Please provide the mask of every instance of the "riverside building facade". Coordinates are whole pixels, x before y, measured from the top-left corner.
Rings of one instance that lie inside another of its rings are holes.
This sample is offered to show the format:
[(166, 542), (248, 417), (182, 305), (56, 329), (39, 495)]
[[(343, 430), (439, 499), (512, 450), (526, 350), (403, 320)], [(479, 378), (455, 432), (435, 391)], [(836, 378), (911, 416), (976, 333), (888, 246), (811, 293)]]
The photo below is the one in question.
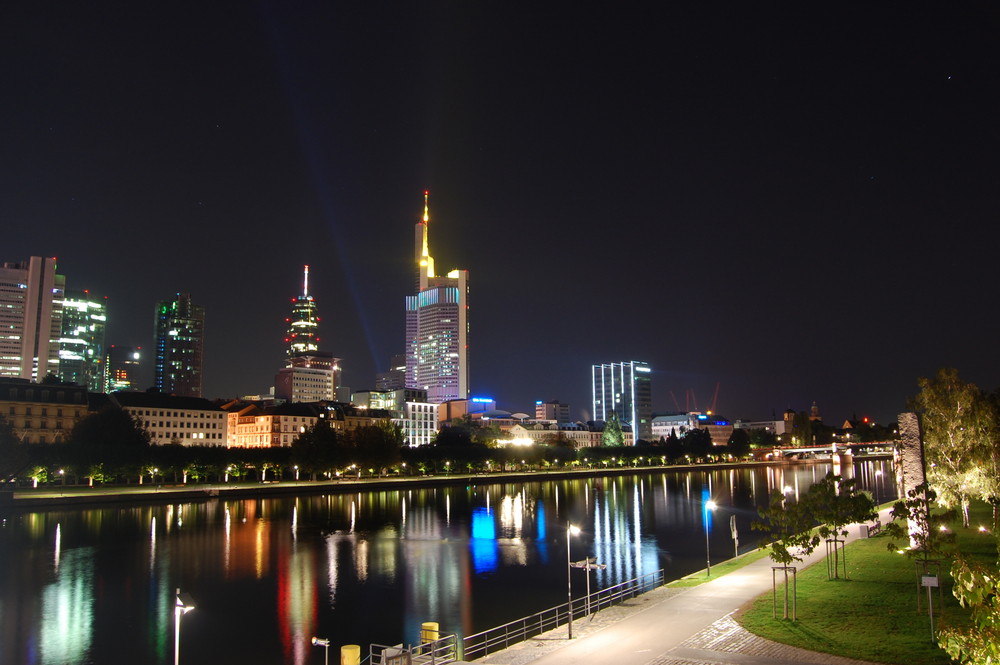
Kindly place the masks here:
[(149, 392), (119, 392), (110, 394), (106, 397), (111, 403), (140, 421), (150, 436), (150, 442), (155, 445), (176, 444), (191, 446), (225, 446), (227, 439), (227, 424), (226, 413), (218, 406), (206, 399)]
[(87, 415), (89, 407), (87, 389), (77, 385), (45, 382), (41, 384), (18, 378), (0, 378), (0, 413), (12, 427), (16, 437), (23, 443), (38, 444), (58, 443), (68, 440), (69, 435), (77, 421)]

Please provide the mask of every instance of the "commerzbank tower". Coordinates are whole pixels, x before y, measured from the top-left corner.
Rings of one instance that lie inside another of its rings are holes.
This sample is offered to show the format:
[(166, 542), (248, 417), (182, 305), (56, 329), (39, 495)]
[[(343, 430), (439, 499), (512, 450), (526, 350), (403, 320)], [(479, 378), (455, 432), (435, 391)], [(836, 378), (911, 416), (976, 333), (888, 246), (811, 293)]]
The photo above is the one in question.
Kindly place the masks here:
[(406, 356), (405, 377), (406, 387), (427, 390), (427, 402), (438, 403), (456, 399), (466, 399), (469, 394), (469, 367), (468, 363), (469, 337), (469, 271), (455, 268), (440, 276), (436, 273), (434, 260), (430, 253), (428, 236), (430, 223), (428, 200), (429, 193), (425, 190), (423, 217), (415, 224), (415, 242), (416, 294), (405, 298), (406, 318)]

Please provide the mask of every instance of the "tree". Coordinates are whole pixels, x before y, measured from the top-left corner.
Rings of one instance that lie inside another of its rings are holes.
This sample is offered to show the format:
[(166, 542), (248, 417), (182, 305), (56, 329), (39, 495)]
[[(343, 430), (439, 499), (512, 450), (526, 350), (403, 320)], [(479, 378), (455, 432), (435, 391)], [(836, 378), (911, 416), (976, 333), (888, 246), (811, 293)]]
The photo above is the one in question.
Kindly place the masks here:
[(0, 415), (0, 481), (6, 481), (14, 479), (26, 468), (30, 465), (30, 458), (28, 444), (23, 443), (17, 435), (11, 423), (4, 417)]
[(792, 422), (791, 435), (793, 445), (802, 446), (810, 446), (814, 444), (813, 425), (813, 421), (809, 418), (809, 414), (804, 411), (795, 413)]
[(445, 447), (465, 447), (472, 446), (473, 442), (471, 432), (469, 428), (460, 424), (459, 425), (451, 424), (441, 428), (434, 437), (433, 444)]
[(125, 446), (143, 448), (150, 444), (150, 436), (139, 419), (119, 408), (107, 406), (80, 419), (73, 428), (70, 438), (73, 445), (102, 447), (111, 446)]
[[(867, 521), (875, 517), (875, 503), (867, 493), (856, 491), (856, 479), (845, 479), (829, 472), (823, 480), (811, 486), (804, 497), (803, 502), (814, 521), (820, 523), (819, 535), (834, 545), (834, 554), (832, 562), (833, 578), (839, 578), (840, 541), (847, 535), (846, 525)], [(843, 564), (846, 578), (846, 557)]]
[(706, 429), (692, 428), (683, 434), (681, 441), (687, 454), (696, 459), (704, 458), (713, 453), (713, 444), (710, 433)]
[(675, 430), (672, 429), (669, 436), (667, 438), (664, 447), (667, 457), (673, 461), (682, 457), (685, 453), (684, 447), (677, 435)]
[[(887, 547), (890, 551), (900, 551), (922, 562), (924, 572), (928, 569), (929, 564), (950, 555), (952, 546), (955, 541), (955, 534), (946, 529), (955, 517), (954, 511), (935, 511), (931, 509), (937, 498), (936, 492), (925, 482), (907, 492), (907, 497), (896, 502), (891, 513), (893, 521), (884, 528), (891, 537)], [(908, 546), (901, 548), (896, 541), (908, 541)]]
[(997, 438), (998, 418), (994, 404), (976, 385), (960, 380), (956, 369), (943, 368), (932, 378), (919, 378), (920, 393), (911, 401), (911, 406), (921, 417), (927, 466), (927, 479), (937, 492), (938, 501), (947, 507), (959, 506), (962, 513), (963, 526), (969, 527), (969, 501), (974, 496), (980, 496), (988, 482), (986, 465), (993, 456), (989, 446)]
[(112, 406), (107, 406), (84, 417), (77, 422), (70, 434), (70, 453), (77, 462), (77, 466), (99, 462), (103, 462), (112, 475), (134, 473), (146, 460), (150, 446), (150, 436), (139, 419), (119, 408)]
[(777, 446), (778, 442), (778, 436), (773, 432), (763, 428), (756, 428), (749, 431), (750, 443), (752, 448), (761, 448), (765, 447), (769, 448)]
[(751, 447), (749, 434), (745, 429), (739, 428), (735, 428), (727, 444), (727, 452), (734, 457), (738, 459), (746, 457), (750, 453)]
[[(940, 574), (940, 560), (951, 555), (956, 539), (955, 534), (946, 528), (955, 518), (955, 511), (931, 510), (937, 498), (934, 491), (926, 481), (907, 492), (906, 498), (895, 503), (892, 512), (893, 521), (886, 526), (885, 530), (890, 536), (890, 541), (887, 546), (888, 550), (902, 553), (914, 560), (919, 569), (920, 574)], [(919, 613), (921, 607), (922, 597), (919, 587), (916, 598), (917, 609)], [(896, 541), (908, 542), (906, 546), (900, 547)]]
[(814, 521), (806, 505), (799, 502), (789, 504), (784, 494), (778, 490), (773, 490), (770, 496), (769, 507), (757, 509), (762, 520), (755, 520), (751, 525), (751, 529), (766, 532), (760, 544), (770, 549), (769, 557), (776, 563), (781, 564), (785, 576), (784, 595), (784, 618), (788, 619), (789, 590), (788, 577), (791, 562), (800, 561), (817, 547), (820, 541), (820, 536), (812, 532)]
[(327, 419), (319, 419), (315, 424), (304, 432), (292, 442), (292, 461), (314, 478), (316, 473), (326, 472), (336, 468), (346, 466), (349, 459), (350, 449), (346, 440), (335, 431)]
[[(991, 504), (993, 517), (993, 533), (1000, 533), (1000, 436), (994, 434), (985, 444), (986, 449), (982, 465), (985, 469), (984, 480), (981, 489), (981, 498)], [(987, 396), (992, 411), (1000, 423), (1000, 391), (995, 391)]]
[(605, 447), (622, 447), (624, 444), (624, 435), (621, 423), (616, 412), (612, 411), (610, 418), (605, 423), (601, 438), (601, 445)]
[(354, 447), (360, 465), (383, 470), (394, 465), (400, 462), (400, 452), (404, 442), (403, 432), (399, 426), (389, 421), (383, 421), (376, 424), (360, 427), (353, 431)]
[(971, 626), (943, 626), (938, 635), (938, 643), (955, 661), (977, 665), (995, 664), (1000, 662), (1000, 569), (1000, 565), (994, 567), (968, 562), (959, 557), (953, 564), (951, 574), (954, 581), (953, 593), (963, 607), (971, 608)]
[(497, 446), (497, 441), (504, 435), (499, 426), (495, 422), (489, 421), (485, 422), (481, 420), (474, 423), (470, 431), (472, 441), (474, 444), (481, 445), (492, 448)]

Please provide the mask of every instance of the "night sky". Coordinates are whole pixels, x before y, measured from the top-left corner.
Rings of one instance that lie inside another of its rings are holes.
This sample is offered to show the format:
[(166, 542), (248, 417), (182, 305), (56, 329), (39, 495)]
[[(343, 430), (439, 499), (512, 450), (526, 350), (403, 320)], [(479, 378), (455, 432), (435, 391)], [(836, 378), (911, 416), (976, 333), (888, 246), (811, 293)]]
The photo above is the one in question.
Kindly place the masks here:
[(827, 423), (858, 415), (893, 421), (922, 377), (948, 365), (986, 389), (1000, 387), (997, 301), (1000, 126), (1000, 19), (989, 3), (664, 3), (655, 11), (636, 6), (472, 1), (429, 3), (330, 2), (8, 3), (0, 12), (0, 212), (3, 262), (56, 255), (68, 286), (109, 297), (109, 344), (152, 346), (154, 303), (184, 290), (207, 309), (205, 396), (212, 398), (266, 392), (283, 360), (284, 323), (307, 263), (322, 322), (323, 347), (343, 359), (345, 384), (366, 389), (404, 344), (403, 296), (413, 292), (413, 228), (430, 189), (432, 251), (439, 270), (470, 269), (471, 379), (474, 395), (493, 396), (503, 410), (532, 412), (535, 399), (569, 401), (575, 419), (589, 411), (591, 363), (637, 359), (653, 365), (656, 411), (684, 408), (689, 390), (704, 410), (718, 387), (717, 410), (731, 418), (763, 419), (817, 402)]

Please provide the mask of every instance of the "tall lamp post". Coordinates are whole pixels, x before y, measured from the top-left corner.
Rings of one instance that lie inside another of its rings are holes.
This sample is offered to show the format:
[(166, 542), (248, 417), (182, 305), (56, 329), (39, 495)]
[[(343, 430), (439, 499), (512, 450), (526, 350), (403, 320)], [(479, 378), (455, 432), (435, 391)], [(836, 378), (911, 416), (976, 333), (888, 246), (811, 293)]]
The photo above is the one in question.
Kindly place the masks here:
[(312, 637), (311, 642), (312, 646), (320, 646), (324, 647), (325, 651), (325, 665), (329, 664), (328, 658), (328, 654), (330, 642), (329, 639), (320, 638), (316, 637)]
[(713, 500), (708, 500), (704, 506), (704, 520), (705, 534), (706, 552), (707, 576), (710, 577), (710, 569), (711, 565), (710, 558), (709, 533), (709, 527), (710, 513), (716, 509), (717, 505)]
[(572, 567), (570, 552), (571, 536), (576, 535), (580, 533), (580, 528), (572, 524), (568, 524), (567, 529), (566, 541), (567, 561), (568, 602), (568, 639), (572, 639), (573, 635), (572, 628), (573, 614), (571, 576)]
[(180, 626), (182, 616), (195, 608), (193, 601), (188, 594), (182, 594), (178, 587), (175, 594), (174, 618), (175, 624), (174, 665), (179, 665)]

